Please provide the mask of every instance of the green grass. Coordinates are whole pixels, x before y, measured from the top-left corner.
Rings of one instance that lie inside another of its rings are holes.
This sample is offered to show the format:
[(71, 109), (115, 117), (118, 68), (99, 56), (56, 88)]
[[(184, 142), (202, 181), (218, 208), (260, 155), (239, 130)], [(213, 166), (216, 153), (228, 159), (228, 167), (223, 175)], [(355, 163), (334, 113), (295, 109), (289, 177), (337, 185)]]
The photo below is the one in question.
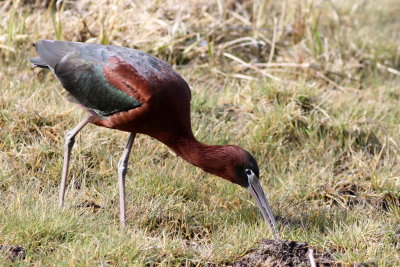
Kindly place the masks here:
[[(400, 266), (400, 159), (399, 155), (400, 95), (399, 77), (378, 67), (377, 63), (398, 70), (400, 65), (399, 42), (395, 1), (385, 0), (378, 8), (373, 4), (358, 5), (360, 1), (340, 1), (334, 5), (326, 2), (318, 6), (313, 1), (298, 1), (296, 5), (279, 1), (247, 1), (241, 8), (208, 2), (199, 8), (190, 0), (183, 8), (173, 1), (167, 6), (160, 1), (124, 6), (124, 1), (112, 1), (103, 7), (90, 5), (83, 23), (67, 4), (56, 19), (64, 24), (54, 30), (49, 9), (32, 10), (18, 1), (8, 1), (10, 10), (1, 9), (0, 36), (0, 244), (23, 246), (27, 251), (26, 259), (12, 261), (0, 252), (0, 261), (7, 265), (37, 266), (44, 265), (166, 265), (219, 263), (233, 261), (262, 239), (272, 238), (252, 199), (244, 189), (201, 171), (177, 157), (164, 145), (146, 136), (138, 136), (130, 159), (127, 184), (127, 229), (120, 231), (118, 218), (117, 164), (129, 134), (89, 125), (79, 135), (73, 151), (65, 208), (56, 207), (62, 164), (64, 134), (83, 118), (84, 113), (66, 100), (59, 82), (49, 73), (30, 69), (27, 58), (35, 55), (31, 43), (40, 38), (105, 42), (141, 48), (171, 62), (192, 87), (192, 126), (198, 139), (209, 144), (237, 144), (253, 152), (260, 165), (262, 183), (279, 222), (283, 238), (303, 242), (332, 253), (342, 263), (374, 262), (380, 266)], [(256, 38), (264, 42), (272, 40), (273, 32), (258, 28), (273, 28), (275, 16), (285, 32), (278, 31), (272, 63), (315, 64), (312, 68), (256, 65), (268, 62), (271, 53), (267, 46), (256, 49), (238, 38)], [(77, 207), (92, 201), (101, 207), (94, 209)], [(263, 8), (270, 16), (257, 15), (256, 8)], [(236, 61), (222, 54), (227, 53), (245, 62)]]

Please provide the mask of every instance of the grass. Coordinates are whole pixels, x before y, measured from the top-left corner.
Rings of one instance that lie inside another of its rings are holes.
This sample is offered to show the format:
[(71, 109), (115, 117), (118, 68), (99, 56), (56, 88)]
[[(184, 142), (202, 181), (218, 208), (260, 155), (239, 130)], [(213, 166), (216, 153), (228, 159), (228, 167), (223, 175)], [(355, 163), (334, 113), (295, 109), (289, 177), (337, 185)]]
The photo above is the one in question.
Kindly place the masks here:
[[(0, 244), (19, 245), (26, 249), (26, 259), (13, 261), (0, 253), (0, 261), (7, 265), (157, 265), (203, 265), (210, 263), (232, 262), (260, 240), (272, 237), (251, 198), (243, 189), (196, 169), (177, 157), (162, 144), (146, 136), (138, 136), (130, 160), (127, 183), (128, 203), (128, 227), (124, 232), (119, 229), (116, 167), (128, 137), (126, 133), (90, 126), (81, 133), (74, 148), (65, 208), (57, 209), (57, 194), (62, 165), (63, 137), (85, 114), (65, 99), (65, 92), (51, 74), (30, 68), (26, 58), (36, 55), (30, 44), (39, 39), (59, 39), (123, 45), (147, 51), (171, 63), (188, 82), (192, 90), (192, 126), (198, 140), (214, 144), (238, 144), (254, 154), (260, 164), (262, 182), (279, 222), (283, 238), (303, 242), (331, 252), (341, 263), (373, 262), (380, 266), (400, 266), (400, 167), (399, 146), (400, 142), (399, 73), (400, 65), (398, 19), (399, 8), (395, 0), (384, 0), (378, 6), (368, 1), (239, 1), (148, 1), (103, 1), (95, 5), (89, 1), (67, 2), (53, 12), (40, 1), (5, 0), (0, 7), (0, 165)], [(94, 203), (100, 207), (84, 208), (85, 204)]]

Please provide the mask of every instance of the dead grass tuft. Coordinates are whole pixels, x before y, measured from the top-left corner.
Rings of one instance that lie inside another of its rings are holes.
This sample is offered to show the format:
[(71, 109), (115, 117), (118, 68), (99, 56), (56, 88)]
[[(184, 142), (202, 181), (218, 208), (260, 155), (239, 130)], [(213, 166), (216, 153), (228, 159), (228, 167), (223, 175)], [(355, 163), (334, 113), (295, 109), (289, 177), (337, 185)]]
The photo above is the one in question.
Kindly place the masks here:
[(337, 205), (342, 207), (351, 209), (354, 208), (364, 208), (367, 206), (371, 206), (376, 209), (381, 211), (388, 212), (394, 208), (400, 208), (400, 196), (392, 192), (378, 192), (370, 187), (363, 186), (358, 184), (346, 182), (340, 182), (333, 186), (323, 185), (315, 192), (311, 193), (309, 197), (310, 200), (321, 200), (329, 205)]

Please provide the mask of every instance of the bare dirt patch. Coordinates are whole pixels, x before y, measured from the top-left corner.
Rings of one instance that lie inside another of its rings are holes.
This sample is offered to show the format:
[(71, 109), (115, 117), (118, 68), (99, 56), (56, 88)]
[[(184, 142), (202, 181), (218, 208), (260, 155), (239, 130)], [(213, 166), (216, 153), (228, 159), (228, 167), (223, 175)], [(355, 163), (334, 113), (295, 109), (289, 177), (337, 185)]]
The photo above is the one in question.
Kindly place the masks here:
[(10, 261), (19, 260), (17, 259), (21, 260), (25, 259), (26, 253), (25, 249), (24, 248), (20, 246), (10, 245), (0, 245), (0, 254), (2, 254), (4, 255), (6, 260), (12, 260)]
[(337, 262), (333, 256), (328, 252), (315, 249), (306, 243), (284, 240), (261, 240), (259, 246), (249, 251), (237, 261), (226, 265), (227, 266), (243, 267), (252, 266), (264, 267), (271, 266), (311, 266), (311, 261), (315, 262), (316, 266), (343, 266), (338, 262)]

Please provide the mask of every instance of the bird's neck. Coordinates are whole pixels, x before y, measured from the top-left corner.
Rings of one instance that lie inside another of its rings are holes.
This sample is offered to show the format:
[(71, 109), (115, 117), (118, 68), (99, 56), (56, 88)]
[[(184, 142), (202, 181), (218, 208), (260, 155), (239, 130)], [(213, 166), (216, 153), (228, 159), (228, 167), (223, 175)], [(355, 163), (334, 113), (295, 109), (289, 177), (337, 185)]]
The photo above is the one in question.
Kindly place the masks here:
[(233, 176), (232, 170), (227, 167), (232, 165), (229, 163), (232, 159), (232, 146), (210, 145), (204, 144), (200, 142), (192, 135), (180, 137), (175, 137), (171, 139), (164, 139), (166, 140), (158, 139), (161, 141), (173, 150), (177, 155), (181, 157), (185, 160), (193, 165), (198, 167), (209, 173), (219, 176), (228, 180), (231, 180)]

